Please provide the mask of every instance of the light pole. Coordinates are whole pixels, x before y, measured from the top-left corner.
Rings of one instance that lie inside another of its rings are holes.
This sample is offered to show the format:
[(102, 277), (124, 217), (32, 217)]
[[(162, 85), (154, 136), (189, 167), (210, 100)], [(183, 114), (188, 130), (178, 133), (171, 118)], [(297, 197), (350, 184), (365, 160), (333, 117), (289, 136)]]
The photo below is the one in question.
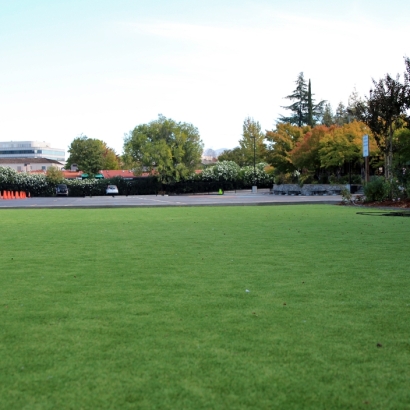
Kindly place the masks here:
[(254, 142), (254, 161), (254, 168), (253, 181), (252, 192), (255, 193), (256, 193), (257, 189), (256, 182), (256, 136), (251, 136)]

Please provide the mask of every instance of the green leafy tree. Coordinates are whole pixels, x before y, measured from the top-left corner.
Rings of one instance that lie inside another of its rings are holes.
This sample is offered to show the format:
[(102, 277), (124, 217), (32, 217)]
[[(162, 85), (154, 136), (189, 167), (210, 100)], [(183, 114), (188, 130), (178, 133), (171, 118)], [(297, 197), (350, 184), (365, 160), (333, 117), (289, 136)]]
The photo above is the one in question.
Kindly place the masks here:
[(395, 155), (395, 162), (397, 167), (402, 168), (405, 164), (406, 166), (410, 165), (410, 129), (403, 127), (394, 132), (393, 141), (394, 139)]
[(78, 168), (85, 173), (92, 177), (100, 172), (103, 168), (104, 148), (101, 140), (88, 138), (87, 136), (81, 135), (73, 140), (68, 150), (69, 156), (66, 166), (69, 167), (73, 164), (77, 164)]
[(203, 145), (197, 128), (188, 123), (177, 122), (162, 115), (158, 115), (158, 119), (147, 124), (142, 124), (135, 127), (124, 139), (124, 148), (125, 158), (133, 164), (134, 172), (138, 175), (144, 172), (155, 172), (158, 176), (160, 181), (164, 183), (178, 181), (187, 177), (194, 172), (200, 163), (201, 155), (203, 151)]
[(244, 121), (243, 126), (243, 131), (241, 140), (239, 142), (245, 161), (244, 165), (252, 165), (254, 162), (254, 157), (256, 163), (263, 162), (265, 158), (266, 154), (266, 146), (264, 142), (265, 137), (261, 130), (260, 124), (251, 117), (247, 117)]
[(401, 83), (399, 74), (394, 78), (388, 74), (378, 81), (372, 80), (374, 86), (369, 95), (364, 101), (358, 101), (354, 107), (356, 115), (358, 115), (364, 123), (368, 125), (374, 136), (378, 146), (385, 156), (385, 177), (390, 180), (393, 175), (393, 135), (395, 130), (401, 127), (402, 122), (406, 115), (408, 104), (407, 99), (410, 91), (410, 85), (408, 81)]
[(230, 150), (226, 150), (221, 154), (218, 157), (218, 161), (222, 162), (225, 161), (232, 161), (239, 165), (240, 167), (244, 166), (248, 163), (248, 159), (241, 147), (236, 147)]
[(52, 166), (48, 168), (46, 174), (46, 178), (47, 182), (53, 185), (55, 185), (61, 183), (64, 179), (64, 177), (63, 172), (56, 167), (54, 166)]
[(114, 150), (106, 145), (106, 143), (101, 141), (103, 148), (104, 152), (103, 153), (103, 162), (102, 169), (107, 170), (117, 170), (121, 168), (120, 163), (120, 159), (119, 157)]

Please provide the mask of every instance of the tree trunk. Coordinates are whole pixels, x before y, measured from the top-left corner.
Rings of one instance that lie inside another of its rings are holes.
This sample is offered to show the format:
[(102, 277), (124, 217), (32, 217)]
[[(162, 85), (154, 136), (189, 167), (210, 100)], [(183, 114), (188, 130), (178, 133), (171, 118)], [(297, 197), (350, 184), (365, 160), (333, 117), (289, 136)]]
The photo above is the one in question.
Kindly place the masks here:
[(393, 175), (393, 133), (392, 126), (390, 123), (389, 130), (389, 134), (387, 156), (386, 167), (386, 171), (385, 176), (386, 174), (386, 179), (388, 180), (392, 179)]

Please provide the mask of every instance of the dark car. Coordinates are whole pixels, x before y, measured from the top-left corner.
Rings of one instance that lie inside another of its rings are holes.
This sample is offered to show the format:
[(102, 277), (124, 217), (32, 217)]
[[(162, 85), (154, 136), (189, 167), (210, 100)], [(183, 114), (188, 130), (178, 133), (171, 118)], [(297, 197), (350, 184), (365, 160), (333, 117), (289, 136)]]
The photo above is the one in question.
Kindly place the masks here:
[(68, 196), (68, 188), (66, 184), (58, 184), (56, 188), (56, 195), (59, 196)]

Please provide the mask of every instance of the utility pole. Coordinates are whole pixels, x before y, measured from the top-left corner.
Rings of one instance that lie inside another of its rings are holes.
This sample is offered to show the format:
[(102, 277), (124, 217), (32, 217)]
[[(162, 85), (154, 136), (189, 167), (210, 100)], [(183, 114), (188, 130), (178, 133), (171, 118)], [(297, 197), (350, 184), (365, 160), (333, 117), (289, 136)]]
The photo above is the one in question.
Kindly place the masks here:
[(256, 179), (256, 136), (251, 136), (252, 139), (253, 137), (254, 145), (254, 169), (253, 180), (252, 193), (256, 193), (257, 192)]

